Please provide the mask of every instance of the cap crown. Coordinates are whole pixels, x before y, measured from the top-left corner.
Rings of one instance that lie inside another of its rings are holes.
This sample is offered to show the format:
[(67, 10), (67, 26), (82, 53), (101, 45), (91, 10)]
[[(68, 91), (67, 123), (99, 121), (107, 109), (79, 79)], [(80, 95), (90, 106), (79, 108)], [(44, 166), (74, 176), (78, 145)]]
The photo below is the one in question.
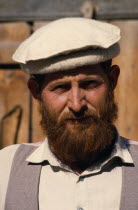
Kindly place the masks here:
[(118, 42), (120, 38), (120, 32), (119, 28), (113, 25), (107, 23), (94, 20), (90, 19), (80, 18), (64, 18), (52, 22), (49, 24), (39, 29), (29, 38), (20, 45), (13, 56), (14, 60), (23, 64), (25, 64), (29, 61), (33, 61), (43, 59), (47, 59), (61, 55), (66, 55), (72, 52), (82, 51), (87, 49), (91, 49), (100, 48), (106, 49)]

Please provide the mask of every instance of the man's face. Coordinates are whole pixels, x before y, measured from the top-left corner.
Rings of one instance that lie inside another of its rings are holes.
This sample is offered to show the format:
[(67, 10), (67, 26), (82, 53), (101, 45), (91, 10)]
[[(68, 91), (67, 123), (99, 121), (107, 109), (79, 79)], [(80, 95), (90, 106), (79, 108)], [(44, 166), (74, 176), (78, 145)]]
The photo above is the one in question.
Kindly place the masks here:
[(45, 80), (43, 88), (41, 92), (40, 107), (40, 112), (42, 116), (41, 124), (45, 132), (48, 137), (49, 144), (51, 149), (61, 162), (65, 164), (70, 165), (77, 163), (85, 164), (92, 161), (96, 158), (95, 155), (98, 151), (99, 154), (111, 144), (115, 134), (113, 125), (112, 124), (117, 115), (117, 108), (114, 102), (113, 91), (110, 86), (109, 79), (103, 70), (100, 64), (89, 67), (83, 67), (67, 72), (49, 74)]
[(89, 110), (98, 116), (100, 115), (100, 107), (104, 104), (108, 94), (109, 90), (109, 82), (107, 76), (103, 71), (100, 65), (93, 65), (95, 66), (78, 69), (75, 74), (73, 71), (68, 73), (64, 72), (53, 75), (49, 75), (48, 79), (46, 79), (45, 86), (41, 93), (41, 97), (44, 104), (48, 109), (51, 114), (54, 113), (59, 117), (57, 119), (59, 123), (64, 115), (71, 113), (73, 117), (66, 120), (66, 127), (71, 130), (75, 129), (75, 126), (81, 123), (85, 123), (90, 116), (84, 117), (83, 116), (87, 110)]

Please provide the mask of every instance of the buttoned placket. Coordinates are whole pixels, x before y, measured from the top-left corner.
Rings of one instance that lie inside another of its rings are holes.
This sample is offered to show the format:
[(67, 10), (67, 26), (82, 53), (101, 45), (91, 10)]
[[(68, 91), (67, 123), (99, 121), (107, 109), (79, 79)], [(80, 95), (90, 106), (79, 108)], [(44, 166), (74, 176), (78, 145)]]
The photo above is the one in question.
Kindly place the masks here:
[(77, 184), (76, 197), (76, 204), (77, 208), (75, 209), (79, 210), (83, 210), (87, 209), (87, 208), (86, 204), (87, 206), (85, 199), (84, 192), (86, 193), (87, 190), (85, 189), (87, 186), (85, 182), (85, 177), (83, 176), (78, 176), (78, 180), (76, 184)]

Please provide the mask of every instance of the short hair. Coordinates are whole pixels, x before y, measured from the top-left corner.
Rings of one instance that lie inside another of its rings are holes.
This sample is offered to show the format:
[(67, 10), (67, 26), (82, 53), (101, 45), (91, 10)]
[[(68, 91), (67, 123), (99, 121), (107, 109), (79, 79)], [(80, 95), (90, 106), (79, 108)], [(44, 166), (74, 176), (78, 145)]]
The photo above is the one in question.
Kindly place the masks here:
[(109, 60), (108, 60), (104, 62), (102, 62), (100, 63), (105, 73), (108, 75), (110, 72), (111, 67), (112, 63), (112, 59), (111, 59)]

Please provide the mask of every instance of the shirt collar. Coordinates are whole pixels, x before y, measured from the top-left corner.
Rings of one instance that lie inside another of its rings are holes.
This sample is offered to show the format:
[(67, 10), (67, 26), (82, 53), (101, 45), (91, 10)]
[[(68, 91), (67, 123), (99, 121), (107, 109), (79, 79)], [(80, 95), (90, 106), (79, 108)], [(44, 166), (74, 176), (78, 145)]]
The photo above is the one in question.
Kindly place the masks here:
[[(44, 142), (25, 160), (32, 163), (42, 163), (44, 161), (48, 161), (51, 166), (61, 167), (60, 161), (57, 160), (57, 159), (52, 152), (49, 147), (49, 146), (48, 142), (47, 137)], [(105, 161), (98, 167), (96, 166), (88, 169), (88, 171), (93, 170), (95, 173), (101, 170), (102, 167), (109, 161), (115, 157), (120, 157), (123, 163), (133, 163), (133, 160), (126, 146), (124, 141), (120, 138), (119, 134), (117, 133), (116, 143), (115, 143), (113, 151), (110, 157)]]
[(125, 143), (121, 138), (118, 133), (117, 131), (117, 135), (115, 144), (112, 152), (109, 158), (104, 161), (105, 162), (100, 163), (100, 161), (96, 163), (96, 164), (90, 167), (80, 175), (85, 175), (97, 173), (103, 170), (101, 169), (108, 163), (110, 162), (108, 161), (115, 159), (113, 158), (119, 157), (122, 161), (122, 162), (127, 164), (128, 163), (134, 164), (132, 163), (134, 163), (129, 151), (128, 151), (127, 147)]
[(48, 143), (48, 139), (46, 138), (40, 146), (25, 160), (32, 163), (41, 163), (45, 161), (48, 161), (51, 166), (60, 166), (60, 163), (54, 155), (51, 150)]
[(117, 140), (115, 144), (114, 150), (113, 151), (113, 155), (112, 153), (111, 158), (116, 157), (114, 156), (119, 157), (120, 157), (123, 163), (131, 163), (129, 164), (133, 163), (132, 164), (134, 163), (130, 153), (128, 150), (128, 149), (124, 141), (119, 135), (117, 132)]

